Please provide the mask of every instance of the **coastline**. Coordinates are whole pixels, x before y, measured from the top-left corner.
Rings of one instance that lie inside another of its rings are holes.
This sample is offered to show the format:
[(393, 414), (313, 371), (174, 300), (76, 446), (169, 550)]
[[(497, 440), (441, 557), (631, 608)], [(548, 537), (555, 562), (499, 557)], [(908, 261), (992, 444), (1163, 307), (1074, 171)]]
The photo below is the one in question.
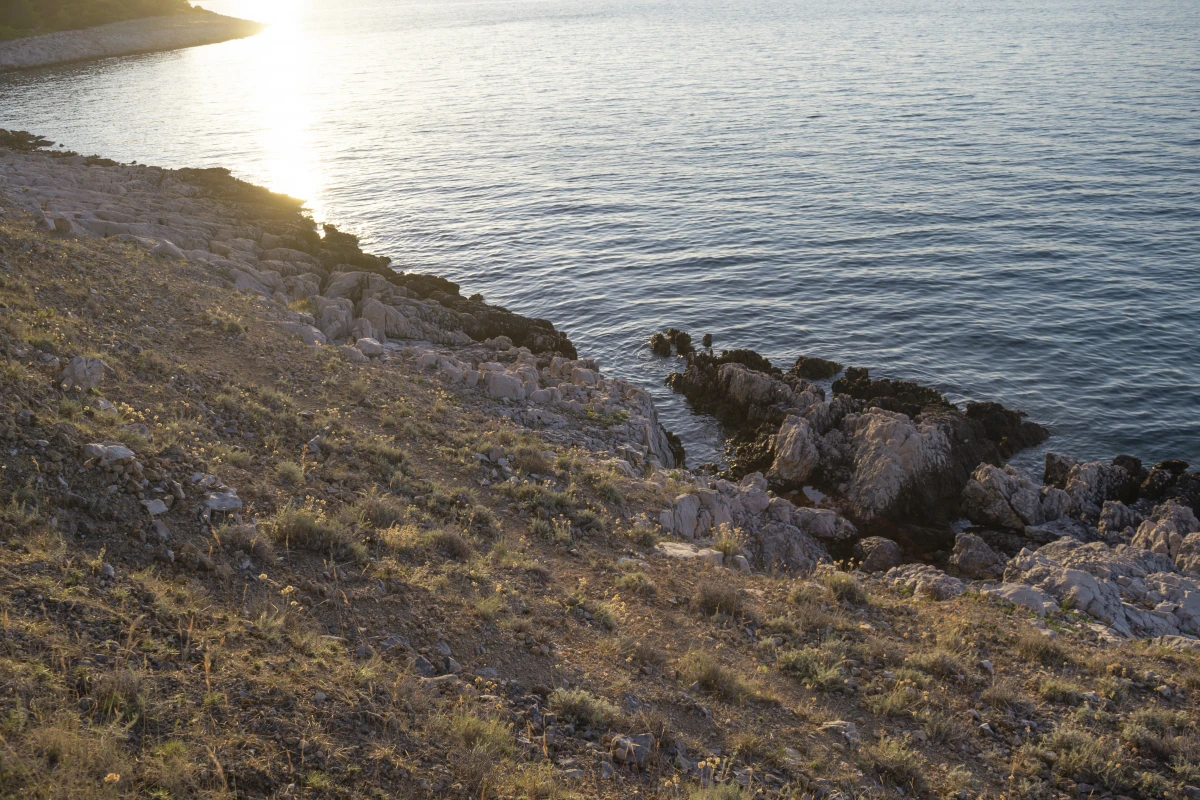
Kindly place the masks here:
[[(684, 469), (644, 389), (606, 375), (549, 322), (509, 313), (435, 275), (398, 272), (332, 225), (318, 230), (296, 200), (235, 179), (224, 169), (163, 169), (51, 151), (35, 136), (0, 131), (0, 588), (10, 646), (0, 657), (5, 676), (40, 671), (0, 702), (58, 709), (56, 716), (11, 715), (4, 765), (18, 793), (79, 797), (98, 784), (192, 796), (230, 785), (264, 796), (339, 781), (349, 797), (568, 797), (581, 787), (598, 800), (747, 797), (841, 796), (846, 787), (906, 786), (933, 796), (1001, 796), (1013, 778), (1073, 789), (1096, 773), (1112, 791), (1184, 786), (1172, 758), (1195, 762), (1200, 742), (1182, 737), (1200, 702), (1200, 524), (1177, 492), (1187, 466), (1134, 464), (1048, 460), (1044, 486), (985, 462), (961, 485), (944, 463), (978, 457), (982, 435), (1000, 455), (1027, 429), (1017, 413), (990, 406), (959, 411), (923, 389), (848, 369), (829, 395), (810, 381), (841, 366), (810, 357), (784, 373), (749, 350), (703, 357), (676, 331), (655, 350), (690, 356), (673, 384), (697, 403), (775, 432), (748, 440), (751, 472), (737, 479)], [(46, 739), (95, 744), (113, 719), (145, 720), (142, 738), (106, 744), (85, 770), (46, 752)], [(946, 551), (919, 553), (933, 526), (912, 525), (912, 502), (925, 499), (929, 513), (960, 504), (979, 518), (970, 532), (940, 527)], [(1129, 735), (1149, 704), (1164, 710), (1158, 754), (1126, 767)], [(789, 501), (779, 487), (839, 469), (848, 488), (826, 502)], [(1080, 729), (1078, 707), (1090, 696), (1106, 710)], [(1073, 765), (1082, 749), (1105, 761)], [(157, 755), (169, 737), (174, 762)], [(384, 738), (402, 755), (378, 752)]]
[(0, 42), (0, 72), (4, 72), (113, 57), (181, 49), (253, 36), (267, 27), (261, 23), (220, 15), (201, 8), (190, 13), (142, 18), (77, 30), (59, 32)]

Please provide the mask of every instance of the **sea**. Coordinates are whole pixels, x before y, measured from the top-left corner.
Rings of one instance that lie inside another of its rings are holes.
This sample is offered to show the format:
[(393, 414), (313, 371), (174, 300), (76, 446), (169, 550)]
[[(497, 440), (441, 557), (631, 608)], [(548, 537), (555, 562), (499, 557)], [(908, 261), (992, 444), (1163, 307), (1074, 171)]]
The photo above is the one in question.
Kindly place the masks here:
[(224, 166), (240, 177), (304, 199), (315, 219), (358, 234), (368, 250), (391, 256), (397, 269), (442, 274), (514, 311), (550, 320), (608, 372), (652, 391), (665, 425), (682, 436), (692, 463), (721, 459), (724, 431), (662, 385), (681, 361), (652, 355), (646, 341), (666, 326), (714, 336), (715, 348), (754, 348), (786, 370), (798, 355), (818, 356), (936, 387), (953, 400), (994, 400), (1026, 412), (1054, 433), (1045, 446), (1017, 457), (1018, 465), (1036, 469), (1045, 447), (1082, 458), (1200, 459), (1200, 4), (1192, 0), (990, 0), (484, 0), (200, 0), (209, 9), (271, 24), (260, 36), (211, 46), (0, 75), (0, 127), (34, 130), (75, 151), (165, 166)]

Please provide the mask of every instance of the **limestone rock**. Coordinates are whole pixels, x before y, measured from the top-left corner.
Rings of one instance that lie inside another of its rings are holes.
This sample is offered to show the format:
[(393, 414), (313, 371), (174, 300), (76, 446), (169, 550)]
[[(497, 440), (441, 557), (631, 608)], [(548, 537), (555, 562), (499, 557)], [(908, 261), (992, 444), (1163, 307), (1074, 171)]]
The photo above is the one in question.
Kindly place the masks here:
[(1143, 521), (1143, 516), (1116, 499), (1104, 502), (1101, 512), (1098, 528), (1102, 534), (1120, 534), (1128, 530), (1132, 533)]
[(1070, 469), (1080, 463), (1078, 459), (1047, 451), (1045, 458), (1045, 463), (1043, 479), (1044, 484), (1065, 490)]
[(284, 322), (281, 327), (299, 336), (306, 344), (313, 346), (326, 344), (327, 338), (323, 332), (311, 325), (297, 322)]
[(1071, 467), (1067, 476), (1065, 490), (1070, 497), (1070, 513), (1084, 515), (1094, 518), (1100, 515), (1104, 501), (1118, 499), (1129, 480), (1129, 475), (1124, 468), (1101, 462), (1079, 463)]
[(1175, 557), (1175, 564), (1182, 571), (1195, 574), (1200, 574), (1200, 533), (1191, 533), (1184, 537)]
[(962, 581), (926, 564), (908, 564), (893, 568), (885, 574), (885, 578), (891, 583), (909, 591), (916, 597), (938, 601), (945, 600), (961, 595), (966, 589)]
[(366, 356), (371, 357), (377, 357), (382, 355), (384, 350), (380, 342), (373, 338), (359, 338), (354, 346)]
[(901, 548), (895, 541), (882, 537), (873, 536), (861, 539), (855, 546), (856, 555), (861, 559), (860, 569), (866, 573), (885, 572), (903, 563), (903, 553)]
[(103, 381), (109, 369), (101, 359), (85, 356), (76, 356), (70, 360), (66, 367), (59, 376), (59, 384), (68, 389), (75, 388), (85, 392), (97, 388)]
[(1025, 583), (1015, 583), (1005, 582), (996, 587), (983, 589), (982, 593), (986, 596), (993, 597), (1012, 604), (1022, 606), (1031, 610), (1039, 617), (1044, 617), (1048, 613), (1058, 610), (1058, 604), (1046, 593)]
[(980, 537), (970, 533), (964, 532), (957, 534), (954, 548), (949, 560), (949, 565), (955, 573), (972, 580), (985, 580), (999, 578), (1004, 574), (1005, 561), (988, 546)]
[(804, 483), (820, 464), (819, 438), (808, 420), (800, 416), (790, 415), (785, 420), (774, 437), (774, 461), (770, 471), (772, 479), (792, 483)]
[(1061, 517), (1071, 500), (1065, 491), (1052, 487), (1039, 487), (1010, 466), (1001, 468), (988, 464), (980, 464), (962, 492), (962, 512), (972, 521), (978, 524), (1012, 530), (1022, 530), (1027, 526), (1038, 526)]
[(359, 348), (343, 345), (336, 348), (339, 355), (348, 360), (354, 363), (361, 363), (366, 362), (370, 359)]
[(1200, 531), (1200, 523), (1190, 508), (1179, 504), (1174, 500), (1168, 500), (1154, 508), (1149, 519), (1142, 522), (1133, 538), (1131, 544), (1167, 556), (1174, 560), (1179, 553), (1185, 537), (1189, 534)]

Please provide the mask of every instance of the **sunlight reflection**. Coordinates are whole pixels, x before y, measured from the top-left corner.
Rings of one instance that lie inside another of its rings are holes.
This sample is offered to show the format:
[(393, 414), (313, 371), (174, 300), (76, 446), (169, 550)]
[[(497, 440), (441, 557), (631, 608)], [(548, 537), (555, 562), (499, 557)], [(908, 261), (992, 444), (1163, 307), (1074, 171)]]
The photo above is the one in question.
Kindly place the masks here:
[(213, 11), (271, 23), (267, 30), (247, 41), (253, 50), (255, 63), (249, 74), (244, 77), (259, 117), (257, 127), (265, 155), (263, 183), (269, 188), (304, 200), (315, 218), (322, 219), (325, 211), (321, 202), (322, 171), (318, 163), (311, 130), (314, 119), (309, 91), (313, 84), (312, 59), (307, 57), (306, 48), (310, 46), (300, 21), (305, 15), (307, 0), (223, 0), (201, 4)]

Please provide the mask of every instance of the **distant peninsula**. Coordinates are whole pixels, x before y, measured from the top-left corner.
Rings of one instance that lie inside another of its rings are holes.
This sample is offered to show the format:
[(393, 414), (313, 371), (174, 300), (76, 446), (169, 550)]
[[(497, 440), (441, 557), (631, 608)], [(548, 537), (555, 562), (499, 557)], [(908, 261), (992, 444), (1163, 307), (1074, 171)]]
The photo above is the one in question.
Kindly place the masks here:
[(264, 24), (216, 14), (196, 7), (183, 13), (151, 16), (73, 30), (64, 30), (0, 42), (0, 72), (117, 56), (170, 50), (215, 43), (255, 35), (265, 28)]

